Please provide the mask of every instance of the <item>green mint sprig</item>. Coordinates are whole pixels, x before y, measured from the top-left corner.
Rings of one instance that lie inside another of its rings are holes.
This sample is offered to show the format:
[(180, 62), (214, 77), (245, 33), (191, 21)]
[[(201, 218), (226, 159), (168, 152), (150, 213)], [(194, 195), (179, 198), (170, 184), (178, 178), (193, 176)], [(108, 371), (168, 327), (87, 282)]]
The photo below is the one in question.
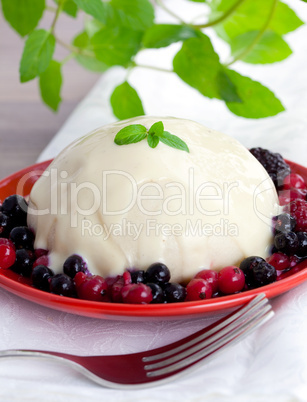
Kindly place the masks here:
[[(207, 98), (219, 100), (234, 114), (246, 118), (263, 118), (276, 115), (284, 110), (284, 106), (272, 91), (260, 83), (236, 71), (236, 62), (240, 60), (245, 63), (259, 65), (279, 62), (289, 57), (292, 51), (287, 42), (287, 34), (294, 31), (304, 23), (290, 7), (281, 0), (185, 0), (200, 3), (198, 7), (203, 7), (199, 14), (208, 16), (202, 23), (194, 23), (202, 20), (198, 17), (191, 21), (177, 15), (176, 6), (169, 8), (164, 0), (48, 0), (0, 0), (4, 18), (25, 41), (19, 69), (21, 83), (38, 78), (42, 100), (53, 110), (57, 110), (61, 101), (63, 65), (72, 58), (83, 67), (98, 74), (118, 65), (128, 70), (127, 78), (139, 68), (159, 70), (164, 73), (176, 75), (185, 83)], [(113, 90), (110, 101), (114, 115), (119, 119), (125, 119), (145, 114), (141, 99), (137, 91), (126, 79)], [(174, 56), (172, 68), (157, 67), (152, 65), (141, 65), (136, 62), (136, 56), (147, 49), (158, 51), (175, 43), (181, 43), (180, 48)], [(75, 18), (81, 13), (85, 14), (84, 25), (81, 31), (76, 31), (70, 42), (64, 42), (57, 24), (63, 13), (67, 14), (70, 18)], [(219, 38), (225, 42), (231, 53), (229, 60), (223, 60), (211, 40), (206, 34), (209, 28), (214, 29)], [(173, 23), (158, 24), (155, 20), (156, 9), (153, 3), (169, 15)], [(40, 27), (41, 18), (48, 13), (54, 14), (49, 29)], [(67, 55), (61, 60), (54, 59), (58, 45), (66, 49)], [(149, 145), (155, 147), (164, 135), (147, 136)], [(139, 88), (145, 92), (147, 88)]]
[(184, 151), (189, 152), (189, 148), (185, 142), (177, 136), (170, 133), (164, 130), (164, 126), (162, 121), (158, 121), (151, 126), (148, 131), (144, 125), (138, 124), (133, 124), (125, 127), (120, 130), (116, 135), (114, 141), (118, 145), (125, 145), (139, 142), (147, 138), (148, 145), (152, 148), (156, 148), (160, 141), (169, 146), (176, 149)]

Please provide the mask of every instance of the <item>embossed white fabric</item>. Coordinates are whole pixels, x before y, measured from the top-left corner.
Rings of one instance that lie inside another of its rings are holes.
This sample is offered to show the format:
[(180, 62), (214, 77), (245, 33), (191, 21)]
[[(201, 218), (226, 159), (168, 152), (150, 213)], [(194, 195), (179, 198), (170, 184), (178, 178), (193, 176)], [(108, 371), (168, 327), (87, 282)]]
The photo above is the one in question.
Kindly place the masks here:
[[(19, 358), (0, 360), (0, 397), (1, 401), (107, 401), (129, 402), (142, 401), (238, 401), (307, 401), (307, 283), (305, 283), (271, 301), (276, 314), (274, 318), (246, 339), (195, 372), (167, 385), (141, 391), (117, 391), (100, 387), (63, 365), (51, 361)], [(306, 166), (307, 142), (307, 41), (307, 26), (287, 36), (294, 54), (284, 62), (265, 66), (250, 66), (238, 62), (238, 68), (243, 74), (251, 76), (267, 85), (278, 94), (287, 111), (275, 117), (259, 120), (248, 120), (232, 115), (221, 102), (206, 99), (174, 76), (159, 72), (139, 69), (131, 73), (129, 81), (139, 92), (144, 102), (146, 113), (152, 115), (169, 115), (193, 119), (235, 137), (248, 147), (261, 146), (280, 152), (286, 157)], [(120, 354), (151, 349), (181, 338), (220, 318), (222, 314), (200, 318), (170, 321), (166, 320), (132, 322), (100, 320), (59, 312), (19, 298), (0, 288), (0, 349), (21, 348), (46, 349), (78, 354)], [(105, 74), (89, 94), (80, 104), (54, 139), (42, 154), (40, 160), (51, 158), (74, 139), (101, 125), (114, 121), (108, 101), (112, 89), (125, 78), (125, 72), (120, 68), (115, 68)], [(147, 51), (139, 57), (140, 62), (167, 67), (171, 62), (171, 56), (179, 46), (173, 45), (170, 50)], [(185, 15), (193, 13), (201, 4), (170, 0)], [(307, 23), (307, 4), (297, 1), (290, 2)], [(161, 22), (166, 17), (161, 13)]]

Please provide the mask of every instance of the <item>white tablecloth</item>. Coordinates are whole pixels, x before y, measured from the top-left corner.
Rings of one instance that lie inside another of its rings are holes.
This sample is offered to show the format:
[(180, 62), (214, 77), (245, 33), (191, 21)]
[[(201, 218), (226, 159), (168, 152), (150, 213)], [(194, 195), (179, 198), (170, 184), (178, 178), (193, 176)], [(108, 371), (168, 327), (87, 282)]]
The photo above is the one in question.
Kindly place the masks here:
[[(102, 388), (62, 365), (55, 362), (22, 359), (0, 360), (0, 401), (111, 401), (125, 402), (144, 401), (148, 402), (161, 401), (307, 401), (307, 282), (272, 301), (276, 314), (274, 318), (242, 342), (194, 373), (167, 385), (148, 390), (132, 391), (119, 391)], [(208, 100), (173, 76), (159, 72), (136, 69), (128, 79), (137, 89), (142, 97), (147, 114), (160, 116), (167, 115), (189, 118), (238, 138), (247, 147), (260, 146), (281, 152), (284, 156), (306, 166), (307, 142), (307, 41), (307, 27), (303, 27), (287, 36), (294, 54), (284, 62), (266, 66), (251, 66), (238, 62), (237, 67), (243, 74), (251, 76), (267, 85), (278, 94), (287, 111), (274, 117), (260, 120), (249, 120), (233, 116), (221, 102)], [(100, 320), (60, 312), (31, 303), (0, 289), (0, 349), (27, 348), (46, 349), (78, 354), (113, 354), (134, 352), (151, 349), (181, 338), (205, 326), (221, 316), (172, 321), (165, 320), (132, 322)], [(74, 139), (101, 125), (114, 121), (108, 99), (114, 87), (124, 79), (126, 73), (120, 68), (114, 68), (105, 74), (89, 94), (81, 103), (41, 156), (40, 161), (56, 155), (62, 148)], [(172, 54), (179, 48), (175, 43), (170, 50), (147, 51), (140, 55), (140, 62), (169, 66)], [(291, 4), (296, 8), (303, 20), (307, 22), (307, 4), (294, 0)], [(187, 2), (169, 0), (183, 7)], [(191, 11), (182, 9), (185, 14)]]

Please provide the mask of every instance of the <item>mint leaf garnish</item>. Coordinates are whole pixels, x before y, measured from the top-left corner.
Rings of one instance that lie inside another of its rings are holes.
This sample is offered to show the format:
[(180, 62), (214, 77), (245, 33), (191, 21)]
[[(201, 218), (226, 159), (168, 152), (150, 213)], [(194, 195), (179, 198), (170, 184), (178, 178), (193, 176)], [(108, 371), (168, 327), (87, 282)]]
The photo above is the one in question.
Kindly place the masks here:
[(123, 145), (128, 144), (135, 143), (139, 142), (147, 137), (147, 131), (146, 127), (140, 124), (134, 124), (125, 127), (118, 132), (114, 140), (114, 142), (118, 145)]
[(3, 13), (5, 18), (14, 29), (22, 36), (29, 34), (37, 25), (43, 14), (45, 7), (45, 0), (2, 0), (2, 7)]
[(178, 137), (166, 131), (164, 131), (159, 137), (160, 141), (169, 146), (174, 148), (188, 152), (189, 152), (189, 149), (186, 143)]
[(155, 148), (158, 145), (159, 141), (159, 137), (153, 134), (149, 134), (147, 137), (147, 140), (148, 144), (151, 148)]
[(115, 88), (111, 96), (110, 100), (114, 115), (119, 119), (124, 120), (133, 117), (139, 116), (145, 114), (142, 104), (141, 100), (138, 95), (135, 89), (126, 81)]
[(140, 124), (133, 124), (125, 127), (118, 132), (115, 137), (114, 142), (118, 145), (122, 145), (134, 143), (139, 142), (146, 138), (147, 138), (148, 145), (152, 148), (156, 148), (160, 141), (169, 146), (176, 149), (185, 151), (189, 153), (189, 149), (186, 143), (178, 137), (164, 130), (164, 126), (162, 121), (158, 121), (151, 126), (149, 130), (144, 126)]
[(158, 121), (152, 125), (148, 131), (148, 134), (153, 135), (159, 136), (163, 134), (164, 130), (164, 126), (162, 121)]
[(39, 29), (32, 32), (26, 41), (22, 57), (20, 64), (20, 82), (26, 82), (31, 80), (42, 73), (46, 70), (52, 58), (54, 52), (55, 46), (55, 39), (53, 35), (47, 31), (43, 29)]

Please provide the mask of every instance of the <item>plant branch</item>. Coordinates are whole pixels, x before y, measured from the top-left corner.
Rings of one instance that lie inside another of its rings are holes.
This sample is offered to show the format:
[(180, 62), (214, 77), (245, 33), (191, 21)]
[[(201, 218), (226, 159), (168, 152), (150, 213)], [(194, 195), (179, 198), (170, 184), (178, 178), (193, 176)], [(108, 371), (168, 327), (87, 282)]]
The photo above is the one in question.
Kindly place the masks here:
[(145, 65), (134, 63), (134, 67), (144, 68), (146, 69), (150, 69), (163, 72), (171, 73), (174, 71), (172, 70), (171, 70), (163, 68), (147, 65)]
[(162, 1), (163, 0), (155, 0), (155, 3), (166, 12), (170, 15), (172, 16), (180, 22), (180, 23), (185, 24), (186, 24), (180, 17), (167, 7), (165, 5)]
[(55, 12), (57, 11), (57, 8), (50, 6), (46, 6), (46, 10), (48, 11)]
[(217, 18), (204, 24), (198, 24), (192, 26), (195, 28), (205, 28), (216, 25), (221, 22), (228, 18), (245, 0), (237, 0), (237, 2), (233, 4), (233, 6), (228, 9), (224, 14)]
[(263, 26), (254, 39), (246, 48), (242, 50), (242, 52), (237, 55), (233, 60), (226, 64), (227, 67), (231, 65), (237, 61), (242, 59), (252, 50), (262, 37), (269, 25), (274, 14), (277, 4), (278, 0), (273, 0), (271, 9), (270, 10), (269, 14)]
[(60, 39), (57, 37), (55, 37), (57, 43), (63, 47), (76, 55), (77, 54), (79, 54), (90, 57), (95, 58), (92, 52), (85, 50), (87, 49), (82, 49), (71, 45), (64, 42)]
[(64, 1), (65, 0), (60, 0), (56, 9), (54, 18), (51, 25), (51, 29), (50, 29), (53, 34), (55, 27), (55, 26), (61, 12), (63, 7)]

